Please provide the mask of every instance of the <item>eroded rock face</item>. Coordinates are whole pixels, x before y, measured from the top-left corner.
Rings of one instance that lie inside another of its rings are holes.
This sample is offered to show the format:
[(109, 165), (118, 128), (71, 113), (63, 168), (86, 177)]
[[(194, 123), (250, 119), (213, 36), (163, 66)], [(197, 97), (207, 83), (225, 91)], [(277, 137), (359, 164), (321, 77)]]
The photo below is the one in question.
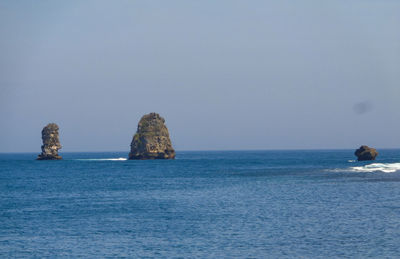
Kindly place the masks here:
[(362, 161), (373, 160), (378, 156), (378, 152), (373, 148), (371, 148), (365, 145), (364, 145), (355, 151), (355, 155), (358, 157), (358, 161)]
[(54, 123), (49, 124), (43, 128), (42, 133), (42, 137), (43, 145), (41, 146), (42, 152), (43, 153), (39, 154), (37, 160), (57, 160), (62, 159), (62, 157), (58, 155), (58, 150), (62, 148), (62, 147), (59, 140), (59, 135), (58, 131), (59, 129), (58, 125)]
[(157, 113), (149, 113), (151, 114), (144, 115), (139, 122), (136, 134), (135, 134), (131, 143), (131, 151), (129, 154), (129, 159), (138, 159), (142, 160), (147, 159), (175, 159), (175, 153), (170, 139), (168, 130), (165, 124), (165, 120)]

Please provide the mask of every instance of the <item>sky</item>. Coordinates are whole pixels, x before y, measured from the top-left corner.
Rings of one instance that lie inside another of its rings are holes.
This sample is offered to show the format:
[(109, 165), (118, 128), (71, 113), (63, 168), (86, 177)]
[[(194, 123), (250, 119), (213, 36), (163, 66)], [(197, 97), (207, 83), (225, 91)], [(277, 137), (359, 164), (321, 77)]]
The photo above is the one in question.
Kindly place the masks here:
[(164, 117), (176, 150), (317, 149), (355, 149), (363, 144), (379, 148), (400, 148), (400, 0), (274, 1), (261, 0), (243, 1), (227, 0), (177, 1), (173, 0), (136, 1), (130, 0), (106, 1), (2, 0), (0, 4), (0, 152), (40, 152), (42, 127), (53, 121), (59, 125), (62, 151), (129, 151), (129, 146), (141, 116), (154, 111)]

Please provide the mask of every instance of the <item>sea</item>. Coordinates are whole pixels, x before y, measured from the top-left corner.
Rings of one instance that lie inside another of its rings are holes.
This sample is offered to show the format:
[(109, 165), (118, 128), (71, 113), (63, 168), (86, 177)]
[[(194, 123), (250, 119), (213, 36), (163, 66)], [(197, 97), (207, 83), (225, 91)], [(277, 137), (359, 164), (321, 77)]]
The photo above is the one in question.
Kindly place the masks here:
[(0, 258), (231, 258), (400, 258), (400, 149), (381, 149), (377, 161), (357, 162), (352, 150), (214, 151), (179, 151), (175, 160), (129, 161), (127, 152), (81, 153), (61, 153), (64, 159), (60, 161), (35, 161), (37, 154), (29, 153), (0, 154)]

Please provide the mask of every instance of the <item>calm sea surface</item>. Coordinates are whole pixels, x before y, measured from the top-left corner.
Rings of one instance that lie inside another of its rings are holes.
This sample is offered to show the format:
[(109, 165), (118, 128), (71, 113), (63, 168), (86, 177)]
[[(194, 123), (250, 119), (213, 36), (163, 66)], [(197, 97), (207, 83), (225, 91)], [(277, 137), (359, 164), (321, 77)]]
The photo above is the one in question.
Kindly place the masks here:
[(83, 257), (88, 258), (111, 257), (222, 258), (331, 258), (356, 257), (391, 258), (400, 257), (400, 150), (381, 150), (377, 161), (371, 162), (356, 162), (352, 150), (332, 150), (328, 151), (279, 151), (177, 152), (177, 159), (168, 161), (126, 161), (127, 153), (62, 153), (64, 161), (35, 161), (36, 154), (0, 154), (0, 258), (19, 257)]

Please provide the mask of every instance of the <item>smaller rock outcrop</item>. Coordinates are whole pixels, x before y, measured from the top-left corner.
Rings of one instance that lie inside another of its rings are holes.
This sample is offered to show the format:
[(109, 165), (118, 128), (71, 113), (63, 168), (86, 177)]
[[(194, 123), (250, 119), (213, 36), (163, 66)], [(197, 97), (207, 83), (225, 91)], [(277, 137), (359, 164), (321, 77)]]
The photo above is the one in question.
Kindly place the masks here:
[(151, 114), (144, 115), (139, 122), (136, 134), (135, 134), (131, 143), (131, 150), (129, 154), (129, 159), (137, 159), (141, 160), (150, 159), (175, 159), (175, 152), (172, 146), (168, 130), (165, 124), (165, 120), (159, 114), (155, 113), (149, 113)]
[(373, 160), (378, 156), (378, 152), (373, 148), (371, 148), (365, 145), (364, 145), (355, 151), (355, 155), (358, 157), (358, 161), (362, 161)]
[(59, 129), (58, 125), (54, 123), (49, 124), (43, 128), (42, 133), (42, 137), (43, 145), (41, 146), (42, 152), (43, 153), (39, 154), (37, 160), (58, 160), (62, 159), (62, 157), (58, 155), (58, 150), (62, 148), (62, 147), (59, 140), (59, 135), (58, 131)]

